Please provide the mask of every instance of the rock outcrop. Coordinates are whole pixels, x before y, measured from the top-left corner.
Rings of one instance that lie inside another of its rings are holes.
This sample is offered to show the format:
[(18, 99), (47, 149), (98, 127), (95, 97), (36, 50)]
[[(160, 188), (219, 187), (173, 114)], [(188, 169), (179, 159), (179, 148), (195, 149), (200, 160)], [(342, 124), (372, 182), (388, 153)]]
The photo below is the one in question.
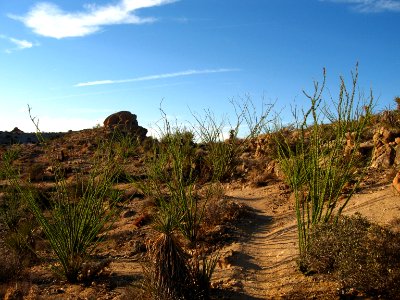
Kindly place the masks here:
[(391, 166), (400, 162), (400, 159), (396, 162), (396, 157), (400, 155), (396, 152), (399, 152), (400, 148), (398, 142), (400, 142), (399, 137), (400, 133), (392, 131), (384, 127), (382, 127), (375, 132), (373, 136), (373, 143), (374, 147), (372, 152), (371, 165), (372, 168), (387, 168)]
[(104, 121), (104, 127), (110, 128), (117, 128), (121, 129), (132, 130), (138, 127), (137, 116), (128, 111), (122, 111), (109, 115)]
[(146, 137), (147, 129), (138, 125), (137, 116), (128, 111), (122, 111), (112, 114), (105, 119), (103, 123), (105, 128), (113, 130), (117, 129), (121, 131), (125, 131), (136, 135), (142, 140)]
[[(34, 133), (25, 133), (21, 130), (16, 127), (11, 131), (9, 132), (5, 131), (7, 132), (0, 131), (0, 144), (6, 145), (15, 144), (21, 144), (38, 143), (38, 138), (36, 134)], [(46, 139), (53, 139), (61, 136), (65, 134), (66, 133), (42, 133), (42, 136)]]

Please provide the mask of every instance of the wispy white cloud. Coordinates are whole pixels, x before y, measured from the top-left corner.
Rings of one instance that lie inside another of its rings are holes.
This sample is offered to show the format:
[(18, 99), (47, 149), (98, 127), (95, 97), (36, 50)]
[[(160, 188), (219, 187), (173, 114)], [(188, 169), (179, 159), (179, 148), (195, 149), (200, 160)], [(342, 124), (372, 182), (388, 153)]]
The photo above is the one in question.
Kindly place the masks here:
[(9, 41), (11, 43), (16, 47), (12, 48), (9, 48), (4, 51), (7, 53), (11, 53), (18, 50), (28, 49), (38, 45), (38, 43), (28, 42), (30, 41), (18, 39), (4, 35), (0, 35), (0, 37), (1, 39)]
[(142, 18), (136, 15), (135, 11), (145, 8), (163, 5), (177, 1), (179, 0), (119, 0), (117, 3), (105, 5), (89, 4), (84, 5), (81, 11), (73, 12), (68, 12), (63, 10), (58, 6), (52, 3), (42, 2), (36, 4), (25, 16), (19, 16), (10, 14), (9, 17), (15, 20), (20, 21), (26, 26), (30, 28), (36, 33), (43, 36), (59, 39), (70, 37), (80, 37), (92, 34), (101, 30), (104, 26), (120, 24), (140, 24), (154, 22), (156, 18)]
[(324, 1), (339, 3), (349, 4), (355, 10), (359, 12), (365, 13), (369, 13), (392, 12), (400, 12), (400, 0), (319, 0)]
[(241, 71), (238, 69), (221, 68), (219, 69), (215, 69), (193, 70), (189, 70), (171, 73), (158, 74), (128, 79), (114, 80), (101, 80), (79, 83), (73, 86), (77, 87), (92, 86), (99, 85), (114, 84), (134, 82), (154, 80), (170, 78), (187, 76), (205, 74), (219, 73), (230, 72)]

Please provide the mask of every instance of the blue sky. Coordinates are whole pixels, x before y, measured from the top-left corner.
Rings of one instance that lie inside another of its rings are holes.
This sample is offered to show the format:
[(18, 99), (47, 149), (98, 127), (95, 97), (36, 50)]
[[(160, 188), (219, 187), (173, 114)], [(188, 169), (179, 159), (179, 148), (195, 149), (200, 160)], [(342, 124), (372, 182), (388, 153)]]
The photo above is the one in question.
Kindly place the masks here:
[(103, 121), (109, 114), (121, 110), (128, 110), (138, 115), (139, 124), (150, 128), (160, 117), (159, 107), (161, 102), (167, 114), (182, 120), (192, 120), (190, 110), (197, 112), (210, 108), (217, 116), (233, 113), (229, 101), (250, 96), (257, 105), (262, 102), (276, 102), (276, 108), (286, 119), (291, 104), (307, 105), (301, 90), (312, 91), (314, 80), (321, 80), (323, 66), (327, 69), (329, 91), (335, 99), (340, 75), (350, 78), (350, 72), (359, 61), (359, 87), (367, 93), (372, 89), (378, 101), (378, 109), (393, 106), (393, 98), (400, 94), (400, 0), (124, 0), (78, 1), (54, 0), (46, 1), (20, 0), (0, 2), (0, 104), (0, 130), (11, 130), (16, 126), (25, 131), (35, 131), (27, 112), (27, 103), (32, 107), (34, 116), (39, 117), (42, 131), (62, 131), (90, 128)]

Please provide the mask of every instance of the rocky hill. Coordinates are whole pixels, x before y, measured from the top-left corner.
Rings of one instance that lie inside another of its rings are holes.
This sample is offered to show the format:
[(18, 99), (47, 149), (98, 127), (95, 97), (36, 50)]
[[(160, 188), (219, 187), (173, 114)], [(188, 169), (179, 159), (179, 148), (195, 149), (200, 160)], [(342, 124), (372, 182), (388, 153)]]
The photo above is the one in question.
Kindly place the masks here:
[[(29, 210), (12, 202), (18, 198), (3, 161), (0, 185), (0, 199), (2, 210), (15, 213), (13, 227), (8, 226), (9, 217), (3, 214), (0, 224), (0, 245), (2, 261), (0, 267), (0, 295), (7, 299), (139, 299), (140, 281), (147, 276), (149, 245), (158, 236), (154, 226), (159, 204), (151, 191), (146, 190), (144, 181), (151, 179), (147, 163), (156, 154), (153, 146), (159, 142), (146, 136), (146, 130), (138, 125), (135, 116), (119, 112), (113, 121), (110, 117), (104, 127), (60, 134), (45, 134), (46, 144), (38, 144), (34, 134), (25, 134), (18, 130), (8, 133), (0, 133), (0, 156), (12, 155), (12, 166), (18, 170), (23, 186), (34, 190), (46, 215), (51, 213), (52, 199), (70, 193), (75, 195), (84, 182), (79, 180), (90, 174), (100, 160), (111, 155), (119, 172), (113, 180), (112, 189), (119, 198), (116, 208), (116, 216), (92, 253), (90, 263), (84, 264), (79, 276), (89, 278), (71, 284), (51, 270), (60, 265), (42, 227), (37, 224)], [(298, 250), (296, 215), (292, 192), (273, 153), (274, 141), (272, 134), (265, 134), (246, 142), (245, 149), (235, 161), (235, 167), (227, 178), (218, 183), (211, 182), (207, 176), (208, 169), (201, 167), (208, 148), (194, 143), (187, 144), (181, 139), (180, 150), (188, 148), (195, 158), (188, 165), (200, 180), (193, 186), (200, 203), (207, 198), (202, 222), (199, 226), (203, 255), (219, 255), (211, 284), (211, 298), (216, 299), (338, 299), (343, 296), (364, 297), (363, 291), (346, 290), (332, 277), (322, 275), (306, 276), (297, 268)], [(359, 212), (369, 220), (395, 232), (400, 231), (400, 187), (397, 175), (400, 164), (400, 129), (392, 122), (387, 122), (386, 115), (375, 116), (360, 145), (361, 161), (365, 167), (365, 175), (345, 211), (346, 216)], [(199, 250), (179, 236), (186, 253), (194, 253)], [(354, 141), (350, 132), (343, 143), (352, 148)], [(60, 175), (63, 179), (60, 193)], [(171, 176), (173, 169), (167, 169)]]

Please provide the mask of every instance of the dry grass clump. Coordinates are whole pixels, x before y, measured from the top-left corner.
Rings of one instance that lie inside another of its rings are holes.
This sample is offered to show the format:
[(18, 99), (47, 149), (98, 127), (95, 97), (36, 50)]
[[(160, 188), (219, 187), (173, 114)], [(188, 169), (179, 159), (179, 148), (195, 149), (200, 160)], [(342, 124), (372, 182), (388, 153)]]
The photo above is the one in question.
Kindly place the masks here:
[(209, 198), (203, 214), (203, 221), (201, 225), (199, 239), (207, 245), (212, 245), (217, 247), (227, 242), (233, 238), (237, 229), (237, 224), (241, 218), (242, 218), (250, 212), (250, 208), (246, 205), (225, 197), (221, 186), (216, 186), (218, 187), (209, 188), (212, 194)]
[(387, 110), (382, 111), (377, 117), (377, 123), (379, 123), (382, 127), (382, 125), (387, 128), (397, 130), (400, 126), (400, 111), (387, 109)]
[(149, 250), (151, 260), (150, 264), (151, 266), (147, 273), (147, 291), (152, 295), (152, 299), (188, 299), (189, 297), (191, 284), (190, 283), (190, 273), (187, 263), (188, 257), (187, 255), (178, 241), (172, 234), (164, 233), (166, 234), (160, 234), (156, 241), (151, 246)]
[(208, 226), (213, 226), (231, 223), (238, 220), (241, 217), (248, 212), (248, 207), (235, 201), (226, 198), (222, 198), (211, 202), (207, 205), (206, 210), (204, 214), (204, 223)]
[(211, 278), (218, 261), (219, 256), (215, 254), (210, 256), (206, 255), (204, 249), (195, 249), (189, 252), (183, 246), (180, 240), (174, 235), (170, 233), (161, 233), (155, 241), (149, 246), (148, 253), (148, 260), (144, 267), (144, 279), (141, 287), (134, 287), (140, 299), (165, 299), (169, 300), (182, 299), (210, 299), (210, 288)]
[(387, 299), (397, 298), (400, 292), (400, 287), (398, 283), (400, 280), (400, 234), (393, 232), (378, 225), (371, 223), (359, 215), (349, 217), (341, 217), (337, 223), (325, 223), (318, 226), (314, 229), (310, 239), (309, 246), (306, 253), (301, 259), (303, 265), (307, 265), (310, 272), (316, 272), (320, 273), (331, 274), (341, 282), (344, 294), (351, 289), (374, 296), (388, 297)]

